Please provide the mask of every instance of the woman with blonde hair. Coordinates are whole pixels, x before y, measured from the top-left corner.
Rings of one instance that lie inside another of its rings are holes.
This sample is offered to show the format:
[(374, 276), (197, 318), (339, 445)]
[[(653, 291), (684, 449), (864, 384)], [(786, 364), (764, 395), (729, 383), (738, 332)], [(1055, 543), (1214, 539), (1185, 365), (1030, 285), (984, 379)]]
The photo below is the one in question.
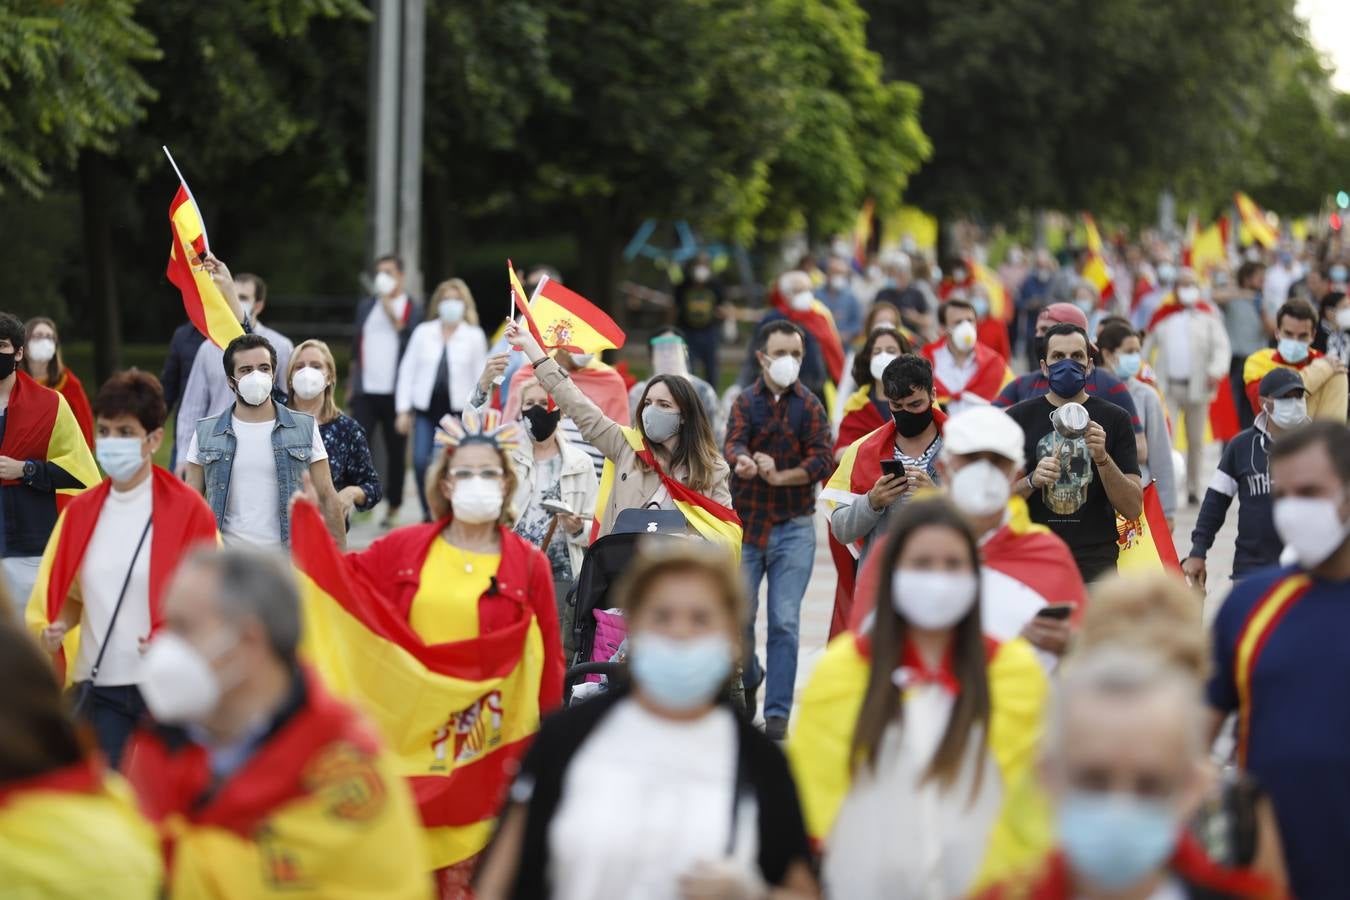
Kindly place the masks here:
[(335, 404), (336, 370), (332, 352), (324, 341), (309, 339), (296, 346), (291, 355), (285, 378), (291, 409), (314, 416), (327, 454), (333, 482), (348, 528), (353, 510), (368, 511), (381, 500), (382, 490), (379, 475), (375, 469), (365, 433), (357, 422), (340, 411)]
[[(414, 469), (418, 485), (424, 485), (432, 454), (437, 425), (446, 414), (457, 418), (468, 406), (487, 357), (487, 340), (481, 328), (472, 293), (463, 279), (451, 278), (438, 285), (428, 305), (430, 319), (415, 327), (399, 366), (395, 393), (396, 427), (399, 433), (412, 436)], [(422, 494), (424, 520), (431, 521), (431, 512)]]
[[(525, 758), (475, 887), (480, 900), (537, 897), (595, 900), (617, 896), (652, 898), (810, 898), (818, 895), (798, 799), (788, 767), (776, 745), (733, 711), (727, 693), (742, 651), (741, 636), (747, 609), (743, 580), (730, 555), (716, 547), (673, 537), (644, 545), (617, 591), (629, 627), (631, 681), (546, 720)], [(628, 798), (617, 813), (615, 798)]]
[[(1151, 651), (1201, 683), (1209, 675), (1210, 657), (1200, 598), (1180, 578), (1165, 574), (1114, 577), (1094, 586), (1074, 644), (1073, 656), (1104, 645)], [(1190, 829), (1216, 863), (1233, 868), (1250, 867), (1284, 890), (1289, 885), (1278, 828), (1270, 798), (1252, 778), (1230, 769), (1219, 776)]]
[(22, 364), (26, 373), (41, 385), (56, 391), (65, 397), (90, 447), (94, 445), (94, 419), (90, 402), (80, 380), (64, 363), (57, 329), (54, 321), (46, 317), (35, 317), (28, 320), (24, 325), (26, 339)]

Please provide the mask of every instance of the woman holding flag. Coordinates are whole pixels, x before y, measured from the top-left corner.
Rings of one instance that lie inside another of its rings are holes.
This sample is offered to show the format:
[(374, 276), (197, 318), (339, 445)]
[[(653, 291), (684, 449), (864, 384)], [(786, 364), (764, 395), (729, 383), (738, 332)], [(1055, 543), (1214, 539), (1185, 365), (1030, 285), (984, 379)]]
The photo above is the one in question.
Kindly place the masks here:
[(293, 556), (302, 578), (307, 635), (301, 650), (338, 694), (353, 699), (375, 722), (397, 755), (400, 773), (410, 778), (418, 803), (441, 898), (462, 898), (490, 835), (504, 789), (541, 716), (561, 702), (563, 666), (551, 567), (545, 555), (510, 528), (516, 475), (509, 455), (518, 443), (519, 428), (490, 410), (482, 415), (471, 409), (459, 420), (443, 418), (437, 437), (438, 451), (426, 479), (426, 499), (435, 521), (397, 529), (361, 552), (340, 557), (310, 504), (317, 500), (309, 486), (294, 509)]
[(717, 445), (705, 411), (690, 382), (679, 376), (657, 376), (651, 379), (638, 405), (638, 427), (624, 427), (607, 416), (578, 389), (558, 363), (546, 355), (536, 338), (521, 325), (513, 322), (504, 333), (508, 341), (527, 356), (541, 385), (553, 397), (563, 415), (572, 418), (584, 438), (603, 453), (608, 461), (601, 484), (593, 537), (608, 534), (619, 511), (630, 508), (677, 509), (684, 514), (691, 528), (708, 540), (726, 544), (738, 553), (741, 542), (741, 522), (731, 508), (730, 470)]
[(901, 512), (881, 551), (883, 578), (872, 627), (863, 633), (847, 632), (831, 643), (801, 697), (798, 723), (788, 746), (810, 836), (824, 845), (823, 882), (829, 897), (963, 897), (981, 883), (1036, 859), (1049, 842), (1048, 826), (1029, 787), (1048, 685), (1030, 646), (1020, 638), (1000, 643), (984, 634), (980, 610), (980, 564), (976, 538), (964, 517), (943, 498), (916, 500)]

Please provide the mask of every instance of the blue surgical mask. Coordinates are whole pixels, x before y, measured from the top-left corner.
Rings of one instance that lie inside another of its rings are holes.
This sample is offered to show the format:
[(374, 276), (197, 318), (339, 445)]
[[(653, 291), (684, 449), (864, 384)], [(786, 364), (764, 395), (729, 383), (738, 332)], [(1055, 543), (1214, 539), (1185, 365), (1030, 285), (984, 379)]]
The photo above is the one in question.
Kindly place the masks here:
[(983, 319), (988, 316), (990, 308), (990, 303), (988, 299), (983, 297), (976, 297), (971, 300), (971, 305), (973, 306), (978, 318)]
[(1140, 353), (1123, 353), (1118, 356), (1115, 371), (1118, 377), (1124, 380), (1132, 378), (1140, 371), (1142, 364), (1142, 358)]
[(1292, 364), (1300, 363), (1308, 357), (1310, 344), (1290, 338), (1281, 338), (1278, 343), (1278, 352), (1283, 360)]
[(95, 455), (100, 467), (116, 482), (127, 481), (139, 471), (145, 460), (142, 454), (143, 439), (134, 437), (97, 437), (95, 448)]
[(1073, 790), (1058, 809), (1058, 832), (1060, 842), (1071, 868), (1079, 877), (1112, 891), (1119, 891), (1137, 884), (1163, 865), (1175, 848), (1180, 827), (1176, 814), (1167, 803), (1132, 796)]
[(733, 671), (733, 650), (731, 642), (724, 634), (712, 634), (698, 638), (679, 640), (652, 633), (634, 635), (631, 643), (630, 673), (638, 688), (660, 706), (673, 711), (688, 711), (712, 702)]
[(1329, 272), (1330, 281), (1337, 284), (1345, 283), (1349, 273), (1346, 266), (1337, 265), (1332, 267)]
[(1048, 379), (1050, 390), (1061, 398), (1070, 399), (1078, 396), (1084, 389), (1087, 378), (1086, 369), (1084, 365), (1073, 359), (1062, 359), (1048, 366)]

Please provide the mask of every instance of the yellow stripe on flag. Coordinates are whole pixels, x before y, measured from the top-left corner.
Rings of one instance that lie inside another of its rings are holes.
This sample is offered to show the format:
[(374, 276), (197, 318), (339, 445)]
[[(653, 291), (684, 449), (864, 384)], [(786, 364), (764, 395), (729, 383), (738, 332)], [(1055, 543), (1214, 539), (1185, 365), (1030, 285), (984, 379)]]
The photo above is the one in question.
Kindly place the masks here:
[(1311, 580), (1308, 575), (1302, 573), (1286, 578), (1275, 586), (1251, 613), (1243, 629), (1238, 644), (1234, 667), (1234, 673), (1239, 703), (1238, 736), (1239, 764), (1246, 764), (1247, 737), (1250, 724), (1251, 700), (1251, 677), (1258, 650), (1274, 620), (1294, 597), (1311, 585)]

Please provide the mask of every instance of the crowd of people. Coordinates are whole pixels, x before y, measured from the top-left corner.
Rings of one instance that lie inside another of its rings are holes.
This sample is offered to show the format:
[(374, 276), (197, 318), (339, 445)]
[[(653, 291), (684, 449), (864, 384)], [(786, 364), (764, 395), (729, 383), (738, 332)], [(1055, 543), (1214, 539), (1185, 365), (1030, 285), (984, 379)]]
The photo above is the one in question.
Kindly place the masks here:
[[(4, 580), (0, 630), (0, 892), (33, 897), (621, 897), (744, 900), (763, 897), (1074, 898), (1125, 900), (1350, 896), (1350, 755), (1335, 690), (1350, 674), (1336, 628), (1350, 594), (1349, 257), (1336, 240), (1246, 250), (1197, 271), (1175, 243), (1149, 238), (1096, 251), (1010, 253), (995, 271), (972, 250), (939, 266), (914, 247), (885, 250), (870, 265), (838, 254), (810, 255), (775, 279), (733, 381), (720, 393), (719, 365), (741, 319), (706, 254), (679, 272), (669, 321), (648, 336), (645, 381), (511, 318), (490, 337), (464, 280), (447, 278), (421, 303), (394, 255), (375, 261), (371, 295), (357, 305), (346, 390), (326, 342), (290, 339), (263, 324), (267, 284), (208, 255), (200, 260), (243, 331), (221, 348), (187, 324), (174, 333), (162, 375), (118, 371), (90, 399), (63, 360), (56, 322), (0, 314), (0, 503)], [(835, 584), (829, 644), (798, 687), (802, 605), (812, 581)], [(1123, 547), (1148, 529), (1158, 550), (1149, 572), (1121, 571)], [(1239, 499), (1232, 571), (1209, 560), (1234, 497)], [(1167, 563), (1182, 508), (1196, 517), (1188, 551)], [(1228, 575), (1232, 586), (1207, 627), (1204, 595)], [(526, 291), (563, 275), (542, 265), (526, 272)], [(382, 535), (347, 546), (355, 517)], [(816, 571), (818, 536), (828, 542), (833, 570)], [(1217, 441), (1221, 459), (1206, 483), (1206, 450)], [(602, 572), (604, 546), (619, 548), (619, 564)]]

